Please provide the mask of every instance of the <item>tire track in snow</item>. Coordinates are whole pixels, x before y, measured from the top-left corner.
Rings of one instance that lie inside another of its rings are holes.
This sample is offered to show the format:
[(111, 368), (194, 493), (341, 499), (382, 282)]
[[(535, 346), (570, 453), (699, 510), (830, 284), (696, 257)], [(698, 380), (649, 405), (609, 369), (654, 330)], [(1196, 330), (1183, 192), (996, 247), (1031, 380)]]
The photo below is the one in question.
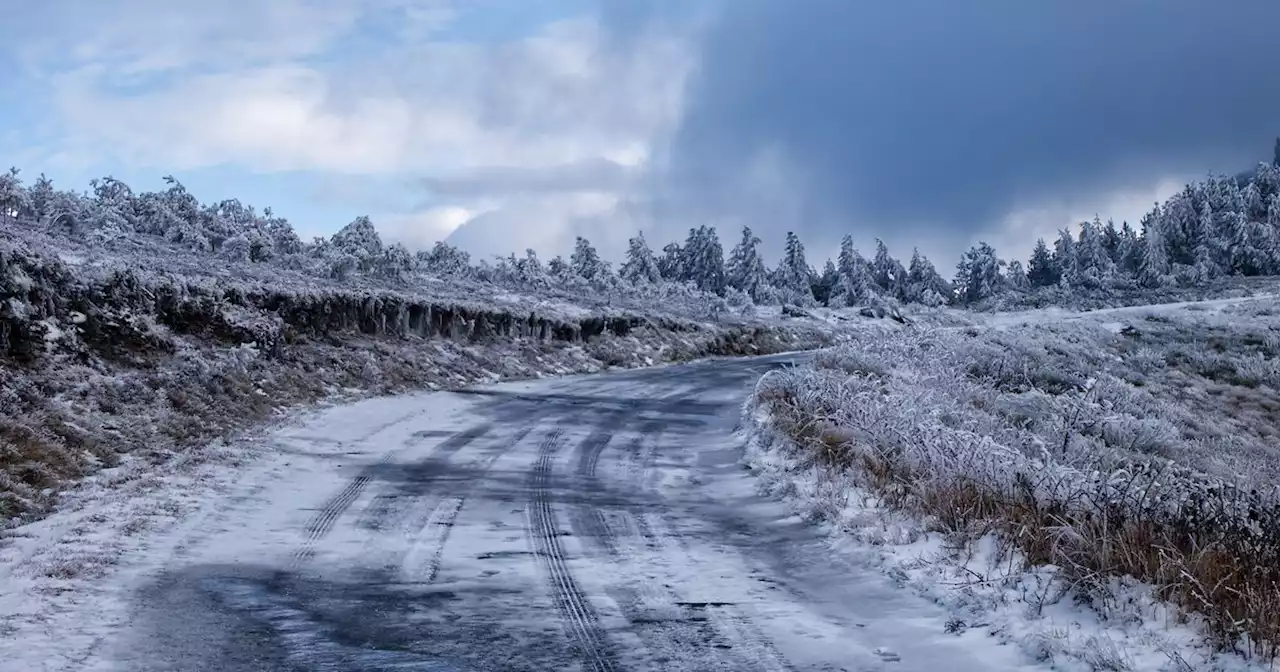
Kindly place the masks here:
[[(324, 503), (321, 509), (306, 525), (306, 537), (302, 545), (295, 554), (292, 566), (296, 567), (313, 556), (315, 545), (331, 532), (339, 519), (361, 495), (376, 473), (387, 466), (404, 448), (386, 452), (375, 464), (366, 467), (341, 490)], [(450, 456), (489, 430), (491, 425), (483, 424), (462, 431), (445, 440), (434, 451)], [(358, 442), (368, 441), (383, 431), (419, 414), (415, 412), (376, 429)]]
[(534, 547), (547, 575), (553, 596), (572, 639), (583, 657), (585, 668), (597, 672), (606, 672), (619, 669), (606, 638), (598, 623), (598, 618), (586, 599), (566, 561), (554, 510), (551, 504), (551, 481), (555, 456), (563, 446), (562, 431), (558, 428), (552, 430), (544, 439), (530, 474), (530, 486), (529, 525)]
[(469, 462), (458, 466), (474, 469), (475, 473), (461, 492), (439, 500), (426, 516), (426, 521), (417, 531), (411, 547), (401, 564), (401, 577), (405, 582), (432, 584), (438, 575), (445, 548), (457, 518), (471, 493), (495, 462), (517, 445), (532, 431), (532, 427), (521, 430), (511, 437), (502, 441), (497, 448)]
[[(428, 493), (429, 488), (437, 479), (438, 474), (427, 471), (432, 466), (445, 467), (454, 455), (493, 429), (493, 423), (483, 423), (452, 434), (419, 460), (415, 466), (400, 467), (400, 471), (411, 478), (406, 492), (378, 493), (366, 508), (357, 524), (364, 529), (381, 530), (402, 522), (405, 512), (397, 510), (400, 500), (416, 501)], [(388, 461), (384, 461), (374, 468), (386, 471), (391, 468)], [(415, 469), (422, 469), (422, 474), (414, 474)]]
[[(612, 413), (576, 446), (576, 480), (587, 500), (572, 507), (569, 518), (574, 532), (590, 546), (606, 554), (608, 563), (634, 570), (619, 575), (635, 577), (616, 582), (610, 590), (624, 616), (632, 623), (635, 632), (654, 659), (664, 665), (693, 665), (680, 669), (784, 671), (790, 669), (759, 630), (731, 604), (690, 601), (683, 598), (675, 589), (648, 574), (653, 564), (621, 548), (620, 530), (627, 536), (643, 538), (648, 549), (658, 553), (671, 547), (652, 529), (643, 513), (637, 514), (624, 504), (609, 509), (596, 503), (606, 491), (597, 474), (601, 457), (616, 432), (626, 423), (622, 414)], [(653, 468), (662, 422), (655, 419), (643, 422), (640, 434), (623, 449), (643, 475)], [(633, 493), (651, 495), (642, 477)], [(689, 565), (687, 552), (681, 554), (681, 564)], [(611, 524), (609, 512), (618, 521)]]

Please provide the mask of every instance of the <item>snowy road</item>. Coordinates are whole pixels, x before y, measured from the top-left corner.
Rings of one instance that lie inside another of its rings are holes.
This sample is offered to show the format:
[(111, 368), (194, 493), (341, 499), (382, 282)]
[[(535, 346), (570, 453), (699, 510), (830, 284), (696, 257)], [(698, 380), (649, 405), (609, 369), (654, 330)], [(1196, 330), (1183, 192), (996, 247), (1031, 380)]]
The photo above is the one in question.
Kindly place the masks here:
[(125, 616), (95, 654), (92, 669), (260, 671), (289, 670), (822, 670), (985, 671), (1039, 669), (974, 628), (963, 635), (945, 634), (943, 612), (874, 572), (839, 559), (818, 532), (754, 493), (752, 477), (739, 465), (734, 433), (741, 402), (759, 375), (788, 357), (697, 364), (541, 382), (497, 385), (465, 394), (428, 394), (333, 409), (274, 437), (278, 458), (273, 469), (249, 470), (233, 495), (184, 526), (164, 558), (134, 579)]

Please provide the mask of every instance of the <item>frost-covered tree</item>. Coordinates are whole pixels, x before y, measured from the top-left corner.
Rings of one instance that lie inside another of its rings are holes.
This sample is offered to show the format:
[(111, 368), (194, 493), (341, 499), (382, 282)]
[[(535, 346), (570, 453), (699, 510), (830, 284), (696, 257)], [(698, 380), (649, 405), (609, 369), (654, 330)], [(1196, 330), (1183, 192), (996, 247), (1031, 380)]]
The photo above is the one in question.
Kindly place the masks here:
[(832, 260), (828, 259), (825, 263), (822, 272), (814, 275), (811, 281), (811, 291), (819, 304), (826, 306), (832, 305), (832, 300), (838, 289), (840, 277), (836, 265)]
[(349, 255), (355, 258), (357, 269), (361, 271), (372, 271), (383, 253), (383, 244), (375, 227), (367, 216), (360, 216), (331, 236), (330, 241), (331, 254)]
[(1018, 292), (1023, 292), (1032, 289), (1027, 274), (1020, 261), (1016, 260), (1010, 260), (1004, 274), (1005, 282), (1005, 286), (1009, 289)]
[(806, 260), (804, 247), (798, 236), (793, 232), (787, 232), (783, 256), (774, 274), (774, 285), (787, 294), (786, 298), (808, 306), (813, 300), (810, 282), (811, 270)]
[(6, 173), (0, 174), (0, 218), (6, 218), (16, 220), (21, 219), (28, 220), (34, 217), (34, 208), (30, 194), (23, 186), (19, 177), (20, 171), (16, 168), (12, 168)]
[(573, 274), (568, 263), (564, 260), (562, 256), (557, 255), (548, 262), (547, 267), (548, 274), (553, 278), (559, 280), (564, 280)]
[(704, 291), (716, 294), (723, 293), (726, 283), (723, 251), (715, 228), (704, 225), (697, 228), (691, 228), (681, 252), (682, 258), (681, 267), (683, 274), (681, 281), (692, 282), (694, 286)]
[(871, 265), (871, 271), (873, 279), (880, 292), (887, 295), (897, 295), (901, 293), (898, 286), (899, 281), (907, 274), (899, 261), (891, 256), (886, 244), (881, 240), (876, 238), (876, 252)]
[(1142, 218), (1142, 251), (1138, 269), (1138, 280), (1145, 287), (1158, 287), (1168, 284), (1168, 278), (1170, 270), (1170, 263), (1164, 240), (1164, 232), (1160, 222), (1160, 212), (1158, 208)]
[(415, 272), (417, 265), (415, 258), (403, 244), (396, 243), (386, 247), (373, 263), (373, 270), (378, 276), (402, 281), (406, 280)]
[(1118, 265), (1119, 261), (1119, 248), (1121, 237), (1121, 231), (1116, 226), (1113, 220), (1108, 219), (1107, 223), (1101, 230), (1102, 244), (1113, 265)]
[(443, 241), (437, 241), (430, 251), (419, 251), (416, 256), (420, 267), (430, 273), (445, 276), (462, 276), (469, 275), (471, 271), (471, 258), (469, 253)]
[(1141, 257), (1141, 241), (1138, 234), (1127, 221), (1122, 224), (1117, 250), (1117, 263), (1119, 271), (1126, 276), (1136, 277)]
[(1027, 274), (1029, 283), (1033, 288), (1054, 286), (1058, 284), (1060, 274), (1053, 256), (1043, 238), (1038, 238), (1027, 267)]
[(684, 256), (678, 243), (673, 242), (664, 246), (662, 255), (658, 260), (658, 266), (661, 277), (669, 282), (682, 283), (687, 274), (683, 266)]
[(1059, 229), (1059, 235), (1054, 244), (1053, 263), (1058, 271), (1059, 286), (1069, 285), (1071, 279), (1074, 275), (1076, 265), (1075, 240), (1068, 229)]
[(569, 264), (573, 273), (580, 277), (591, 280), (606, 271), (604, 263), (600, 258), (596, 250), (587, 239), (577, 235), (574, 250), (570, 257)]
[(987, 242), (980, 242), (967, 251), (957, 266), (955, 285), (956, 296), (958, 301), (965, 304), (971, 304), (996, 295), (1005, 289), (1005, 284), (1002, 269), (1006, 262), (1000, 260), (995, 250)]
[(831, 299), (835, 304), (847, 306), (865, 305), (874, 301), (878, 294), (878, 290), (870, 265), (857, 251), (851, 235), (846, 234), (842, 238), (836, 266), (840, 279)]
[(905, 284), (905, 301), (933, 306), (939, 305), (944, 302), (946, 297), (951, 295), (951, 288), (948, 282), (940, 275), (931, 261), (915, 248), (908, 266)]
[(270, 208), (265, 208), (264, 213), (264, 232), (271, 245), (271, 256), (276, 257), (301, 253), (303, 249), (303, 243), (290, 223), (284, 218), (276, 217)]
[(726, 279), (729, 286), (747, 293), (757, 303), (764, 303), (769, 285), (768, 273), (759, 250), (760, 240), (749, 227), (744, 227), (741, 240), (731, 251), (726, 270)]
[(225, 240), (219, 249), (218, 256), (229, 261), (238, 262), (246, 262), (251, 260), (251, 244), (249, 238), (245, 233), (241, 232), (236, 234)]
[(51, 180), (42, 173), (28, 190), (33, 218), (41, 224), (47, 224), (52, 217), (55, 204), (58, 199), (58, 195)]
[(1072, 263), (1068, 272), (1068, 279), (1070, 286), (1092, 289), (1098, 289), (1110, 283), (1114, 275), (1114, 264), (1105, 246), (1105, 232), (1100, 219), (1096, 218), (1091, 222), (1081, 223), (1079, 237), (1074, 246)]
[(662, 276), (656, 260), (644, 237), (643, 232), (639, 232), (635, 237), (630, 238), (629, 245), (625, 260), (619, 271), (619, 276), (624, 280), (634, 285), (660, 282)]
[(1159, 206), (1153, 211), (1154, 221), (1158, 226), (1160, 239), (1167, 259), (1170, 264), (1189, 266), (1195, 265), (1195, 248), (1202, 224), (1201, 217), (1196, 201), (1198, 196), (1196, 191), (1190, 184), (1186, 189), (1170, 198), (1163, 206)]

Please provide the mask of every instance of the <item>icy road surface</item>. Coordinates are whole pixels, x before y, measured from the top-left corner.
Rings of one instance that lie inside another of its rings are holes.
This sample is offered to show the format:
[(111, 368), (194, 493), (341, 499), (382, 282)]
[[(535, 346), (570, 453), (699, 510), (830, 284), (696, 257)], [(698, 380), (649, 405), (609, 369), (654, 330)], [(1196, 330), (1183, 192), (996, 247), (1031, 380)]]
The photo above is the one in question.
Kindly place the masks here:
[[(816, 530), (788, 515), (783, 505), (759, 498), (742, 466), (736, 428), (741, 403), (761, 373), (788, 360), (777, 357), (686, 365), (373, 401), (331, 409), (274, 436), (274, 467), (247, 468), (238, 492), (182, 528), (167, 554), (129, 582), (122, 615), (85, 655), (84, 668), (139, 671), (486, 670), (983, 671), (1041, 669), (974, 629), (963, 635), (945, 634), (942, 610), (871, 571), (840, 560)], [(93, 613), (66, 621), (93, 622)]]

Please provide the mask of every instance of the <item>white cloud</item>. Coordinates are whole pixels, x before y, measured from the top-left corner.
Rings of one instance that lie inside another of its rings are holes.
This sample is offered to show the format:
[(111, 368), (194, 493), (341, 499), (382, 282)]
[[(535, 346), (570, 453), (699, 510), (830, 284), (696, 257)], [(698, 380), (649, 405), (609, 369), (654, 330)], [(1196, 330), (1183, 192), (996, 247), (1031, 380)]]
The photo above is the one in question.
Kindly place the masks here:
[(1004, 217), (999, 227), (980, 238), (992, 244), (1004, 258), (1026, 261), (1038, 237), (1051, 243), (1057, 236), (1060, 229), (1069, 228), (1076, 234), (1076, 225), (1099, 216), (1104, 222), (1111, 218), (1118, 226), (1124, 221), (1137, 228), (1142, 217), (1158, 202), (1163, 202), (1184, 187), (1191, 176), (1165, 176), (1148, 184), (1120, 189), (1086, 198), (1042, 202), (1016, 208)]
[[(467, 42), (464, 34), (437, 37), (458, 9), (446, 0), (283, 0), (276, 2), (171, 3), (158, 0), (128, 0), (75, 17), (67, 9), (83, 3), (53, 3), (67, 25), (44, 41), (27, 45), (28, 60), (51, 82), (51, 111), (59, 123), (60, 137), (44, 154), (71, 163), (113, 162), (160, 172), (222, 166), (252, 172), (307, 171), (330, 179), (344, 175), (416, 182), (430, 200), (423, 211), (386, 213), (382, 226), (414, 239), (448, 233), (480, 215), (497, 237), (496, 221), (550, 240), (582, 218), (613, 206), (588, 207), (594, 198), (613, 203), (624, 195), (678, 121), (683, 83), (692, 61), (688, 40), (670, 33), (641, 35), (618, 47), (592, 16), (551, 21), (510, 39)], [(538, 194), (509, 192), (515, 182)], [(422, 187), (427, 181), (438, 187), (434, 196)], [(368, 202), (370, 211), (385, 210), (385, 204)]]
[(435, 241), (444, 240), (461, 226), (479, 216), (494, 211), (494, 207), (486, 208), (482, 205), (467, 207), (460, 205), (447, 205), (427, 209), (410, 214), (392, 213), (379, 218), (378, 225), (383, 237), (390, 242), (399, 242), (414, 250), (429, 248)]
[(530, 248), (547, 257), (570, 251), (575, 235), (587, 235), (607, 258), (619, 252), (618, 243), (625, 240), (631, 228), (624, 212), (619, 211), (620, 199), (617, 194), (604, 192), (522, 194), (504, 197), (499, 207), (479, 212), (453, 231), (447, 241), (483, 257), (519, 252)]

